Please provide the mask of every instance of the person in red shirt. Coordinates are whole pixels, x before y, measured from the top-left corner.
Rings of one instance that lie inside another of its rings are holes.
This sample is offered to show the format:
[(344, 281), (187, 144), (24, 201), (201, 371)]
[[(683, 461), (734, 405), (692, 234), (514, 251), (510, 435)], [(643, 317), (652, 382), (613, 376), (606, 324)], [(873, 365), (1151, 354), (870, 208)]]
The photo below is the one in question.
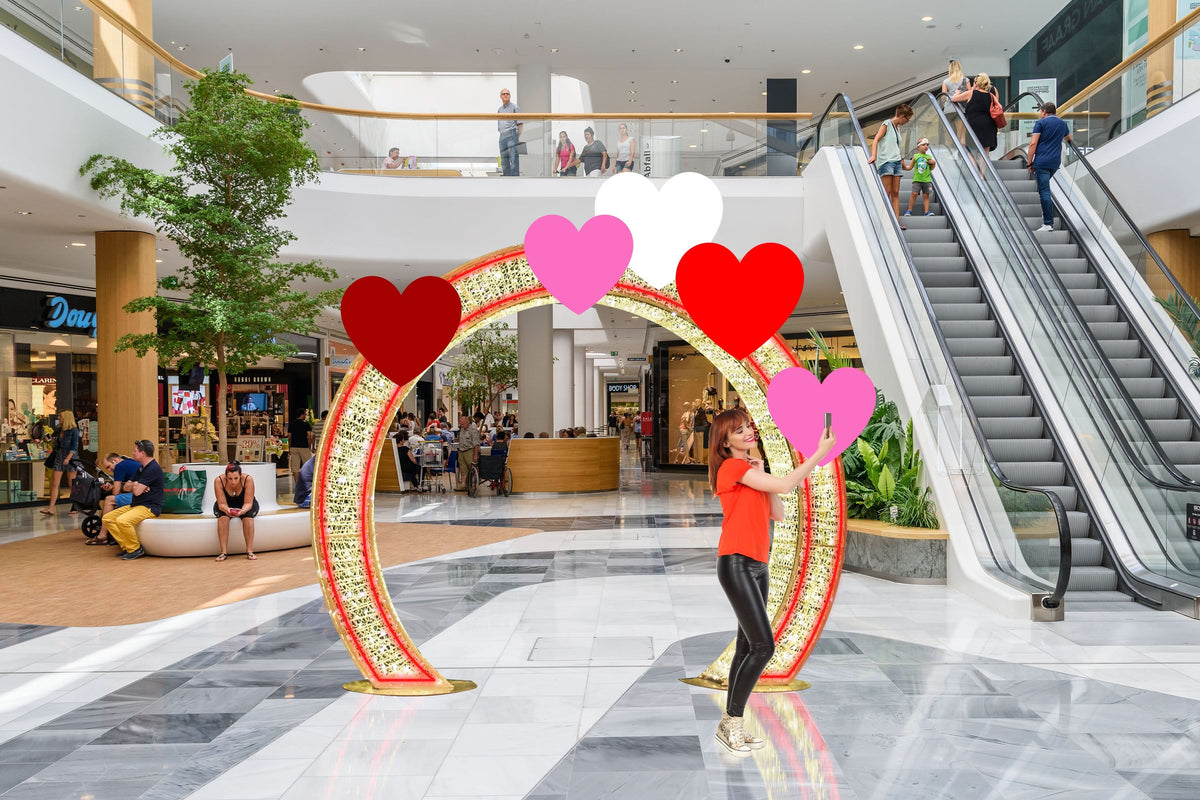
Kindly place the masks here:
[(770, 545), (769, 520), (784, 520), (784, 509), (780, 495), (795, 491), (823, 458), (835, 447), (836, 437), (826, 428), (813, 454), (798, 467), (782, 477), (764, 473), (762, 460), (756, 457), (757, 434), (748, 411), (737, 407), (719, 414), (711, 425), (709, 452), (709, 480), (715, 496), (720, 500), (724, 517), (718, 549), (717, 576), (738, 620), (735, 654), (730, 666), (726, 710), (716, 732), (717, 741), (729, 752), (742, 757), (763, 746), (764, 741), (745, 733), (743, 715), (747, 700), (774, 653), (774, 639), (766, 606), (769, 584), (768, 562)]

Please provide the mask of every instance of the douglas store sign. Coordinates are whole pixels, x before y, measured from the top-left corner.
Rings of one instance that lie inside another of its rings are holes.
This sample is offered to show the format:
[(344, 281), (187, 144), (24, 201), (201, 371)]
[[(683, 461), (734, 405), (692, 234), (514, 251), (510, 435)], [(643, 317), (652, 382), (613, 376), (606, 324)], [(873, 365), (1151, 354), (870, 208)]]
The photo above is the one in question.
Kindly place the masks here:
[(94, 297), (11, 289), (6, 287), (0, 293), (0, 327), (14, 329), (28, 329), (52, 331), (95, 337), (97, 321), (95, 301)]

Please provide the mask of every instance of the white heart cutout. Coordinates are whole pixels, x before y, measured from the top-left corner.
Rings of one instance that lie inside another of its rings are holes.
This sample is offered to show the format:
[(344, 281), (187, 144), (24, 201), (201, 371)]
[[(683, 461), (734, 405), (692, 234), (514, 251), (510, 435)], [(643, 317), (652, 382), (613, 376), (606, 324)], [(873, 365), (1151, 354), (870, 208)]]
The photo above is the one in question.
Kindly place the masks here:
[(658, 290), (674, 281), (678, 264), (683, 255), (695, 245), (712, 241), (716, 235), (723, 215), (723, 198), (715, 183), (699, 173), (682, 173), (670, 178), (659, 190), (650, 180), (639, 174), (623, 172), (605, 180), (600, 187), (595, 200), (595, 214), (615, 216), (624, 222), (633, 235), (634, 247), (629, 268)]

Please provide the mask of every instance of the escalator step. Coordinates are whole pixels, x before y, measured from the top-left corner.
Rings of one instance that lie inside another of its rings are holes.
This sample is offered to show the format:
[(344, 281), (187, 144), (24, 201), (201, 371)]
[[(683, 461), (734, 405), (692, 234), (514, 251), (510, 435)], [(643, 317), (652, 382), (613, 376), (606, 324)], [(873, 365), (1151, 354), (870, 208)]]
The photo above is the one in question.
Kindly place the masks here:
[(1165, 398), (1166, 394), (1166, 379), (1160, 378), (1134, 378), (1123, 381), (1125, 388), (1133, 398), (1148, 398), (1152, 399)]
[[(1077, 244), (1047, 244), (1042, 247), (1046, 255), (1050, 260), (1065, 259), (1080, 259), (1080, 252)], [(1086, 258), (1084, 262), (1086, 265)]]
[[(1084, 512), (1077, 512), (1078, 502), (1078, 493), (1076, 488), (1072, 486), (1066, 486), (1061, 485), (1039, 485), (1036, 487), (1052, 493), (1058, 496), (1069, 516), (1072, 513), (1086, 513)], [(1059, 464), (1057, 466), (1061, 467), (1063, 465)]]
[(982, 293), (978, 286), (961, 288), (935, 288), (927, 287), (927, 294), (932, 304), (936, 307), (944, 305), (963, 304), (983, 304)]
[(1130, 338), (1130, 328), (1128, 322), (1095, 322), (1088, 325), (1095, 338), (1102, 341), (1115, 339), (1122, 340), (1126, 340)]
[(1001, 356), (1007, 353), (1006, 342), (1000, 338), (980, 338), (974, 339), (962, 338), (946, 339), (949, 350), (954, 357), (985, 356)]
[(923, 210), (921, 216), (917, 216), (914, 210), (914, 216), (908, 217), (904, 217), (903, 221), (909, 232), (920, 230), (949, 230), (949, 222), (941, 211), (939, 206), (936, 203), (931, 205), (931, 211), (935, 215), (929, 217), (923, 216)]
[(1178, 467), (1200, 465), (1200, 442), (1190, 441), (1176, 441), (1160, 440), (1159, 443), (1163, 451), (1171, 462)]
[(930, 257), (914, 257), (912, 261), (922, 276), (931, 273), (954, 272), (966, 272), (970, 274), (965, 257), (959, 256), (947, 257), (934, 256)]
[(1190, 440), (1194, 433), (1193, 424), (1190, 419), (1153, 419), (1146, 422), (1148, 426), (1156, 437), (1162, 441), (1179, 441)]
[(985, 303), (963, 304), (941, 304), (933, 303), (934, 312), (938, 320), (953, 321), (983, 321), (989, 319), (990, 310)]
[(1181, 465), (1176, 465), (1179, 471), (1193, 481), (1200, 482), (1200, 465), (1188, 464), (1183, 464)]
[(1042, 226), (1042, 220), (1040, 215), (1030, 220), (1030, 227), (1038, 242), (1044, 244), (1052, 244), (1061, 245), (1070, 244), (1072, 241), (1070, 231), (1058, 230), (1039, 232), (1036, 230)]
[(911, 254), (914, 258), (937, 257), (953, 257), (962, 255), (961, 249), (958, 243), (953, 241), (948, 243), (916, 243), (908, 245)]
[(1068, 287), (1068, 292), (1073, 302), (1077, 305), (1104, 305), (1110, 302), (1109, 294), (1105, 288), (1072, 288)]
[(1068, 586), (1072, 592), (1107, 592), (1116, 591), (1118, 586), (1117, 573), (1112, 568), (1101, 566), (1072, 566)]
[[(1119, 591), (1067, 591), (1063, 597), (1068, 609), (1077, 610), (1085, 610), (1090, 604), (1109, 603), (1118, 603), (1133, 604), (1133, 597)], [(1134, 608), (1139, 607), (1135, 603)]]
[(1033, 205), (1038, 205), (1040, 209), (1040, 196), (1036, 190), (1032, 191), (1010, 191), (1014, 199), (1018, 204)]
[(1013, 417), (980, 417), (979, 421), (984, 434), (989, 440), (1006, 439), (1034, 439), (1042, 437), (1046, 431), (1041, 416), (1015, 416)]
[[(1052, 258), (1052, 266), (1060, 275), (1067, 274), (1080, 274), (1089, 272), (1090, 265), (1086, 258), (1070, 257), (1069, 256), (1059, 257), (1052, 256), (1048, 253), (1046, 254)], [(1076, 245), (1070, 245), (1072, 248)]]
[(1054, 444), (1052, 440), (1040, 438), (1032, 439), (989, 439), (989, 446), (996, 460), (1002, 464), (1020, 462), (1035, 462), (1048, 461), (1054, 457)]
[(1175, 420), (1179, 414), (1179, 406), (1178, 399), (1174, 397), (1142, 398), (1135, 397), (1134, 402), (1142, 416), (1148, 420)]
[(1102, 350), (1107, 358), (1111, 359), (1124, 358), (1136, 358), (1142, 355), (1142, 350), (1141, 343), (1136, 339), (1104, 339), (1099, 341)]
[(1099, 275), (1090, 272), (1078, 273), (1066, 273), (1056, 270), (1059, 274), (1060, 282), (1070, 291), (1096, 289), (1099, 285)]
[[(1026, 462), (1000, 462), (1000, 466), (1012, 481), (1028, 486), (1041, 487), (1055, 487), (1064, 486), (1066, 475), (1065, 467), (1061, 462), (1051, 461)], [(1067, 509), (1074, 509), (1074, 503), (1068, 503), (1066, 498), (1062, 498)]]
[[(1066, 513), (1070, 527), (1072, 539), (1082, 538), (1087, 539), (1091, 528), (1091, 522), (1090, 515), (1085, 512), (1068, 509)], [(1101, 564), (1103, 548), (1101, 546), (1101, 554), (1094, 563)], [(1097, 540), (1088, 540), (1091, 541), (1096, 541), (1099, 546), (1100, 542)]]
[(1073, 567), (1096, 566), (1102, 566), (1104, 557), (1104, 546), (1099, 540), (1085, 537), (1077, 538), (1073, 536), (1071, 558)]
[(991, 319), (977, 320), (946, 320), (939, 318), (938, 322), (944, 336), (948, 339), (971, 338), (994, 338), (998, 336), (998, 326), (995, 320)]
[(978, 417), (1001, 418), (1027, 418), (1032, 416), (1034, 412), (1033, 398), (1027, 395), (1019, 396), (993, 396), (981, 395), (971, 397), (970, 401), (973, 409)]
[(1014, 361), (1012, 357), (1007, 355), (993, 356), (973, 356), (954, 357), (955, 365), (961, 376), (1014, 376)]
[(1026, 390), (1024, 378), (1019, 375), (997, 376), (991, 375), (983, 376), (962, 376), (963, 384), (970, 397), (981, 396), (995, 397), (1004, 396), (1023, 396)]
[(1079, 305), (1078, 308), (1080, 315), (1086, 323), (1107, 322), (1113, 322), (1118, 321), (1119, 309), (1114, 305)]
[(918, 229), (910, 227), (905, 234), (905, 238), (909, 245), (917, 244), (950, 243), (956, 242), (953, 231), (948, 228), (930, 228)]
[(1148, 358), (1109, 358), (1110, 362), (1119, 377), (1124, 378), (1150, 378), (1153, 371), (1153, 361)]
[(926, 272), (921, 274), (921, 280), (927, 289), (938, 288), (963, 288), (977, 285), (974, 274), (965, 270), (960, 272)]

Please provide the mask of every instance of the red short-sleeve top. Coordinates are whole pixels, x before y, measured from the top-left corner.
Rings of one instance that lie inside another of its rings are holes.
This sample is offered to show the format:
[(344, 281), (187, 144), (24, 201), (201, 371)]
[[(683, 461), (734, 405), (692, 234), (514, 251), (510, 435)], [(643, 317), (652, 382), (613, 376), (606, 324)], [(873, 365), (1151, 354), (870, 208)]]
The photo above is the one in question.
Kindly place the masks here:
[(716, 495), (720, 501), (724, 517), (717, 555), (741, 554), (764, 563), (768, 561), (770, 544), (769, 535), (770, 506), (768, 495), (739, 482), (751, 467), (749, 463), (736, 457), (724, 460), (718, 471)]

